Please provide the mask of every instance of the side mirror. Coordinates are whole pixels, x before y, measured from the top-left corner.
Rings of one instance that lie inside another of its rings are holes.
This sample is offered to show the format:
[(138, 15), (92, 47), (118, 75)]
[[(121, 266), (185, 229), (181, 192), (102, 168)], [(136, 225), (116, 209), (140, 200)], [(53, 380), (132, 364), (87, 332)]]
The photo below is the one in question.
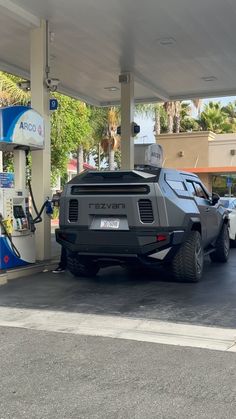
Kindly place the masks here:
[(220, 198), (220, 197), (217, 193), (214, 193), (213, 192), (212, 197), (211, 201), (213, 206), (217, 204)]

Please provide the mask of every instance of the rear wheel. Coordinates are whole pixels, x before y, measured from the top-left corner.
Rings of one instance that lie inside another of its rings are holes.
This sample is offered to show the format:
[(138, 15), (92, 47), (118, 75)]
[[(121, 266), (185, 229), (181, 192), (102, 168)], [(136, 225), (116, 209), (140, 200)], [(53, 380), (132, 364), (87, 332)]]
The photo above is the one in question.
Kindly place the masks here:
[(215, 246), (215, 251), (211, 253), (210, 254), (210, 259), (214, 262), (219, 262), (223, 263), (227, 262), (228, 259), (230, 246), (229, 233), (228, 225), (227, 224), (223, 224), (223, 226), (217, 239)]
[(194, 282), (198, 282), (201, 278), (203, 269), (204, 257), (201, 236), (198, 231), (191, 231), (186, 241), (182, 245), (174, 257), (172, 263), (172, 271), (174, 276), (177, 281)]
[(77, 277), (91, 277), (96, 276), (99, 270), (99, 266), (95, 263), (92, 261), (86, 260), (86, 262), (83, 261), (83, 264), (80, 260), (79, 256), (77, 255), (68, 255), (67, 262), (67, 267), (70, 273)]

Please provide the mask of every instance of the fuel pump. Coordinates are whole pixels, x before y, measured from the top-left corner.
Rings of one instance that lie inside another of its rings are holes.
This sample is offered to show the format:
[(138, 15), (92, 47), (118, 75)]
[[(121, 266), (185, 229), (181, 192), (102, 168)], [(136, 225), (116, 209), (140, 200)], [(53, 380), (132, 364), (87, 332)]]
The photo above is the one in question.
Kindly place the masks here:
[[(38, 211), (35, 205), (34, 199), (30, 197), (31, 187), (26, 186), (26, 155), (31, 150), (42, 150), (44, 147), (44, 121), (40, 114), (28, 107), (20, 106), (11, 106), (13, 107), (0, 108), (0, 151), (13, 151), (14, 161), (14, 173), (5, 173), (0, 167), (0, 269), (6, 269), (33, 263), (35, 262), (35, 224), (41, 221), (41, 216), (44, 209), (48, 206), (47, 212), (51, 212), (49, 208), (50, 204), (47, 198), (40, 211)], [(34, 220), (30, 211), (30, 203), (32, 200), (36, 216)]]

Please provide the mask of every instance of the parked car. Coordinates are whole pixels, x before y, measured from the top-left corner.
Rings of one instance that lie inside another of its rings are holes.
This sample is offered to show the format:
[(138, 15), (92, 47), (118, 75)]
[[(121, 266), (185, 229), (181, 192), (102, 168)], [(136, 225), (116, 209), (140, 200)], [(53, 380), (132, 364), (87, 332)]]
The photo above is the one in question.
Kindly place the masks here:
[(230, 226), (229, 230), (229, 234), (231, 242), (231, 243), (235, 248), (236, 246), (236, 197), (224, 197), (219, 199), (219, 204), (223, 205), (223, 207), (227, 209), (229, 213)]
[(203, 270), (204, 256), (208, 254), (213, 262), (226, 262), (229, 254), (229, 225), (228, 210), (217, 203), (220, 197), (215, 194), (211, 195), (196, 175), (186, 172), (163, 168), (152, 168), (144, 167), (143, 170), (117, 171), (110, 172), (88, 171), (72, 179), (65, 187), (60, 200), (60, 211), (59, 228), (56, 232), (56, 240), (68, 250), (68, 269), (74, 276), (95, 276), (100, 267), (117, 263), (137, 266), (139, 262), (150, 267), (161, 263), (171, 269), (176, 280), (181, 281), (197, 282), (201, 278)]

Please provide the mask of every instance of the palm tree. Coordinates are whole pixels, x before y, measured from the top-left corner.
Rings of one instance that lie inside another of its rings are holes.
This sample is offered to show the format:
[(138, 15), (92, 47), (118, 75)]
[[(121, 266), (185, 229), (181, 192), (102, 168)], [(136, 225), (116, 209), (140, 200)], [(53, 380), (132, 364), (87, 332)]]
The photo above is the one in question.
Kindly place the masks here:
[(197, 111), (198, 115), (198, 117), (200, 117), (201, 111), (202, 101), (203, 103), (202, 99), (196, 98), (191, 100), (193, 101), (192, 102)]
[(181, 114), (182, 102), (180, 101), (175, 101), (174, 104), (174, 131), (175, 133), (179, 133), (180, 132), (181, 122)]
[(236, 120), (236, 101), (232, 102), (234, 103), (231, 102), (227, 105), (221, 108), (221, 109), (224, 113), (228, 115), (228, 119), (231, 124), (235, 124)]
[(14, 105), (27, 105), (30, 99), (30, 96), (29, 92), (23, 91), (18, 85), (18, 84), (20, 80), (18, 77), (7, 74), (1, 71), (0, 72), (0, 107), (2, 107)]
[(166, 132), (167, 122), (167, 116), (163, 106), (163, 103), (152, 103), (150, 104), (137, 104), (135, 107), (135, 114), (140, 115), (145, 115), (148, 117), (152, 117), (154, 121), (154, 127), (153, 132), (157, 135), (161, 134), (162, 132)]
[(167, 101), (169, 102), (165, 102), (163, 106), (167, 114), (167, 133), (173, 133), (174, 131), (174, 119), (176, 111), (175, 102), (171, 101)]
[(119, 108), (115, 107), (109, 107), (107, 113), (107, 122), (105, 127), (104, 128), (104, 132), (103, 137), (101, 142), (101, 146), (103, 150), (107, 155), (108, 153), (108, 158), (109, 170), (114, 170), (115, 168), (115, 150), (118, 150), (120, 146), (120, 139), (118, 135), (116, 134), (120, 119), (120, 113)]
[[(29, 101), (30, 97), (29, 92), (24, 91), (19, 88), (18, 84), (20, 80), (18, 77), (0, 71), (0, 107), (5, 107), (15, 105), (26, 105)], [(10, 167), (12, 168), (12, 152), (6, 152), (4, 153), (0, 152), (1, 156), (0, 157), (0, 171), (3, 165), (8, 171)]]
[(215, 103), (213, 102), (209, 102), (209, 104), (204, 106), (204, 108), (203, 112), (201, 112), (199, 121), (198, 122), (200, 126), (203, 130), (208, 130), (212, 131), (216, 133), (222, 133), (233, 132), (233, 127), (232, 123), (230, 123), (228, 119), (228, 115), (223, 111), (220, 105), (220, 102)]

